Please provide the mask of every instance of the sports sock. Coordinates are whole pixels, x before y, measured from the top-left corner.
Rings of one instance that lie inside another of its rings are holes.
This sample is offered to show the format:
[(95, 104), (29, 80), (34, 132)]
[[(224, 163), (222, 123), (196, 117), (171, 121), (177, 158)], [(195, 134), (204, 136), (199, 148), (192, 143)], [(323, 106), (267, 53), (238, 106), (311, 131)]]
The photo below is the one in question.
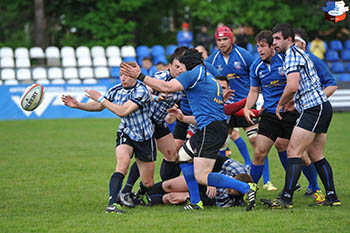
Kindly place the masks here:
[(284, 189), (283, 190), (283, 194), (281, 195), (281, 199), (287, 203), (291, 203), (292, 201), (293, 196), (296, 184), (298, 182), (301, 172), (301, 158), (289, 158), (288, 161), (288, 165), (286, 173)]
[(264, 163), (263, 171), (262, 173), (263, 179), (263, 183), (266, 184), (269, 180), (270, 182), (269, 166), (269, 162), (268, 157), (266, 157)]
[(320, 160), (314, 163), (314, 164), (322, 182), (325, 188), (326, 192), (326, 199), (331, 200), (329, 201), (334, 201), (338, 200), (336, 193), (335, 188), (332, 169), (326, 158), (324, 158)]
[(223, 174), (215, 172), (213, 172), (208, 174), (208, 181), (207, 181), (209, 186), (213, 186), (219, 188), (229, 188), (237, 190), (243, 194), (244, 194), (249, 191), (250, 187), (247, 183), (237, 180)]
[(124, 176), (123, 174), (119, 172), (115, 172), (111, 177), (110, 179), (109, 186), (109, 205), (110, 205), (117, 202), (117, 197), (121, 188)]
[(149, 195), (158, 194), (163, 194), (167, 193), (163, 190), (162, 186), (163, 182), (159, 182), (155, 184), (154, 184), (152, 188), (147, 192)]
[(220, 149), (219, 151), (219, 155), (222, 156), (226, 156), (226, 149)]
[(140, 176), (138, 168), (136, 162), (134, 162), (130, 169), (126, 184), (125, 185), (122, 191), (122, 193), (129, 193), (131, 192), (133, 187), (137, 180)]
[(284, 152), (278, 152), (280, 160), (280, 161), (282, 165), (286, 172), (288, 164), (287, 151), (282, 151)]
[(181, 170), (179, 166), (176, 162), (171, 162), (164, 159), (163, 158), (160, 169), (160, 174), (162, 181), (168, 180), (176, 177), (180, 175), (181, 171)]
[(246, 166), (250, 166), (251, 165), (251, 161), (247, 146), (244, 140), (240, 137), (239, 138), (234, 141), (234, 142), (239, 150), (244, 160)]
[(304, 166), (303, 164), (302, 169), (303, 173), (309, 182), (309, 184), (308, 189), (309, 187), (312, 191), (313, 192), (317, 192), (315, 191), (320, 189), (320, 188), (318, 184), (317, 177), (317, 172), (313, 163), (312, 163), (308, 166)]
[(254, 183), (258, 184), (260, 178), (263, 172), (264, 165), (256, 165), (252, 164), (251, 167), (251, 169), (250, 174), (254, 182)]
[(184, 164), (180, 164), (180, 167), (184, 176), (187, 185), (189, 190), (190, 196), (190, 202), (194, 204), (197, 204), (200, 200), (199, 187), (197, 182), (194, 176), (194, 172), (193, 163), (182, 163)]
[(152, 189), (153, 185), (152, 187), (148, 187), (144, 186), (142, 182), (140, 182), (139, 187), (140, 187), (137, 193), (139, 195), (143, 195), (147, 192)]

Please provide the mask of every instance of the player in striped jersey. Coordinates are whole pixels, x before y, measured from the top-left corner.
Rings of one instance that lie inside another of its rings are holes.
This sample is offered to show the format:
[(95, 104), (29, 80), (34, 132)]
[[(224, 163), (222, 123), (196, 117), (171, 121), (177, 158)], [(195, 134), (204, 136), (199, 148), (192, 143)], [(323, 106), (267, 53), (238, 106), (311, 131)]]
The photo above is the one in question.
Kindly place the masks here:
[(311, 160), (314, 164), (324, 186), (326, 191), (326, 198), (323, 202), (315, 204), (322, 206), (340, 206), (341, 204), (336, 194), (334, 183), (332, 168), (324, 156), (323, 151), (326, 141), (326, 135), (332, 116), (332, 107), (322, 89), (320, 80), (313, 63), (305, 52), (294, 44), (295, 40), (295, 35), (292, 27), (288, 24), (278, 24), (273, 29), (273, 44), (278, 52), (285, 52), (286, 56), (284, 62), (284, 70), (287, 76), (287, 84), (276, 108), (276, 116), (282, 120), (281, 114), (281, 110), (286, 109), (288, 103), (294, 98), (294, 104), (295, 108), (300, 114), (292, 133), (288, 149), (288, 165), (286, 173), (285, 184), (282, 194), (276, 199), (272, 200), (262, 199), (262, 202), (271, 208), (291, 208), (295, 186), (300, 176), (301, 170), (301, 157), (307, 148)]
[(151, 99), (151, 95), (148, 89), (143, 83), (129, 77), (125, 73), (121, 72), (121, 83), (110, 88), (106, 94), (102, 95), (95, 90), (86, 90), (86, 96), (95, 101), (84, 103), (80, 103), (74, 98), (70, 96), (62, 96), (63, 103), (67, 106), (87, 111), (102, 111), (105, 107), (120, 117), (121, 120), (117, 134), (116, 145), (116, 158), (117, 162), (115, 171), (110, 179), (109, 188), (109, 201), (108, 206), (105, 211), (107, 213), (124, 213), (117, 201), (117, 197), (120, 191), (122, 185), (123, 179), (127, 172), (132, 155), (135, 154), (135, 158), (140, 171), (141, 180), (139, 194), (142, 197), (153, 185), (154, 162), (156, 159), (156, 143), (153, 135), (154, 129), (150, 117)]

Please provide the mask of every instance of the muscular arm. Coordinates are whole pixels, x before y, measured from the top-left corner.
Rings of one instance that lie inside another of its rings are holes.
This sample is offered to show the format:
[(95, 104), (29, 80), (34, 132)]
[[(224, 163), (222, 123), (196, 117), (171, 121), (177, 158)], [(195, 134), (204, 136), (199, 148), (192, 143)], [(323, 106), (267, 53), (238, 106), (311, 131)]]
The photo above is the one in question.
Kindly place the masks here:
[(254, 124), (254, 123), (251, 118), (253, 116), (254, 118), (255, 114), (250, 110), (256, 103), (258, 98), (259, 92), (259, 87), (257, 87), (251, 86), (250, 89), (246, 102), (245, 106), (243, 110), (244, 112), (244, 116), (246, 119), (246, 120), (252, 124)]
[(62, 94), (61, 99), (64, 104), (65, 105), (69, 107), (78, 109), (86, 111), (94, 112), (101, 111), (104, 109), (104, 106), (100, 103), (93, 101), (85, 103), (78, 102), (76, 99), (69, 95), (63, 95)]
[(327, 98), (329, 98), (336, 90), (338, 86), (329, 86), (325, 88), (323, 89), (325, 90), (323, 90)]
[(287, 75), (287, 83), (285, 87), (284, 91), (280, 99), (277, 107), (276, 108), (276, 114), (279, 119), (282, 119), (281, 115), (280, 117), (280, 112), (285, 106), (285, 105), (293, 99), (294, 95), (298, 89), (299, 87), (299, 82), (300, 76), (299, 72), (294, 72)]
[(130, 100), (127, 101), (122, 105), (115, 104), (105, 99), (100, 103), (97, 102), (98, 100), (102, 95), (98, 92), (95, 90), (86, 90), (86, 95), (97, 103), (108, 109), (120, 117), (124, 117), (128, 115), (132, 112), (136, 110), (138, 107), (138, 105), (134, 102)]

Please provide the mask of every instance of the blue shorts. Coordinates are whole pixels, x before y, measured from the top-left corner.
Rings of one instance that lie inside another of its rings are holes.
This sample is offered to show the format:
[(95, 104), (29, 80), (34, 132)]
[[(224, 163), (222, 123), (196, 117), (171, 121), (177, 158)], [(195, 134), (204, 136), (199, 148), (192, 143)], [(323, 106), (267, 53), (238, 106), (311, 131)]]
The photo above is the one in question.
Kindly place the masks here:
[(154, 136), (151, 138), (145, 141), (139, 142), (137, 142), (131, 139), (127, 134), (118, 131), (117, 136), (116, 143), (116, 147), (122, 144), (126, 144), (132, 147), (133, 148), (133, 152), (136, 158), (140, 159), (141, 161), (148, 162), (156, 161), (157, 150), (156, 147), (156, 142)]
[(296, 126), (300, 127), (309, 131), (316, 133), (327, 133), (327, 131), (331, 121), (333, 112), (331, 104), (328, 101), (321, 104), (311, 108), (303, 110), (296, 122)]

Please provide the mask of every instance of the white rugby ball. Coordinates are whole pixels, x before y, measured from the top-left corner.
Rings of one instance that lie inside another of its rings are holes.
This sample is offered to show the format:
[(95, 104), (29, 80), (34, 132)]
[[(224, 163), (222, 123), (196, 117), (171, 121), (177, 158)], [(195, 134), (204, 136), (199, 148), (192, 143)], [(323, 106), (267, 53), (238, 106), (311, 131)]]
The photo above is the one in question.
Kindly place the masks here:
[(39, 84), (34, 84), (32, 85), (27, 87), (23, 93), (22, 97), (21, 98), (21, 106), (24, 110), (28, 111), (32, 111), (38, 107), (42, 101), (43, 100), (44, 92), (44, 87)]

